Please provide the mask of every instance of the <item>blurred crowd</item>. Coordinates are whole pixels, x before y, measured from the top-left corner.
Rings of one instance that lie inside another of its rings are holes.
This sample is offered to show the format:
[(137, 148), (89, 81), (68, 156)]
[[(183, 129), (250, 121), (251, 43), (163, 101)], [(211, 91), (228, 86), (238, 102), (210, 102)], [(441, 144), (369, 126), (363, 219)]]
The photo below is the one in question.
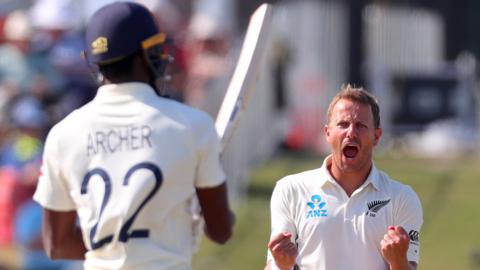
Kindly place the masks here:
[[(90, 15), (108, 1), (40, 0), (0, 0), (0, 269), (73, 269), (71, 263), (50, 261), (43, 252), (41, 241), (41, 208), (31, 199), (39, 176), (43, 143), (50, 128), (69, 113), (92, 99), (98, 86), (93, 70), (81, 56), (81, 52), (85, 46), (83, 39), (83, 26)], [(235, 38), (233, 8), (234, 1), (210, 0), (144, 0), (140, 2), (146, 5), (158, 19), (159, 26), (172, 40), (169, 50), (175, 59), (168, 72), (173, 77), (165, 87), (165, 95), (205, 110), (214, 117), (218, 110), (232, 66), (231, 53)]]

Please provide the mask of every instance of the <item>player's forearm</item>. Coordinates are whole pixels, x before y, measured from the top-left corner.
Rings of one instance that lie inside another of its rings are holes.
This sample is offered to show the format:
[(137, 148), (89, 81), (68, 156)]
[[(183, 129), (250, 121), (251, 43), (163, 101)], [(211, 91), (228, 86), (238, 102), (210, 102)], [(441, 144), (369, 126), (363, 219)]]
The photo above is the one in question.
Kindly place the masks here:
[(214, 226), (209, 226), (207, 222), (205, 228), (205, 233), (208, 238), (213, 241), (219, 244), (223, 244), (227, 242), (231, 237), (233, 232), (233, 226), (235, 222), (235, 217), (234, 213), (229, 210), (225, 210), (229, 213), (229, 218), (228, 216), (229, 221), (227, 221), (221, 222), (228, 225), (222, 225), (223, 229), (219, 228), (220, 227), (215, 228), (211, 228)]
[(234, 215), (230, 210), (227, 195), (226, 182), (218, 186), (210, 188), (197, 188), (197, 193), (205, 221), (205, 232), (208, 238), (217, 243), (224, 244), (231, 237), (235, 220)]
[(82, 260), (85, 258), (85, 254), (87, 250), (84, 244), (82, 237), (81, 232), (79, 228), (75, 228), (70, 236), (63, 239), (58, 239), (57, 241), (47, 240), (45, 242), (45, 250), (49, 258), (54, 259), (61, 259)]

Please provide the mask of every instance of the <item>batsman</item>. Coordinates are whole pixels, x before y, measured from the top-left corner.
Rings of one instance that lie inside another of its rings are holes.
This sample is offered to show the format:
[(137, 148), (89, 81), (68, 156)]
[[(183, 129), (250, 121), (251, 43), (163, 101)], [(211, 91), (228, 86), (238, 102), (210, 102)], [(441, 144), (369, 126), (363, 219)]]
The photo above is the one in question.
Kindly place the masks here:
[(97, 69), (102, 84), (93, 100), (70, 114), (52, 128), (46, 141), (40, 178), (34, 198), (43, 208), (43, 239), (48, 257), (55, 259), (75, 259), (84, 260), (84, 269), (161, 269), (190, 270), (195, 239), (191, 205), (192, 200), (198, 196), (205, 223), (205, 233), (212, 241), (223, 244), (232, 236), (233, 216), (228, 203), (225, 175), (219, 161), (220, 143), (213, 121), (207, 114), (172, 100), (160, 96), (156, 81), (164, 79), (166, 67), (170, 59), (165, 49), (166, 35), (160, 32), (150, 12), (143, 5), (127, 2), (115, 2), (100, 9), (90, 19), (86, 28), (86, 60)]

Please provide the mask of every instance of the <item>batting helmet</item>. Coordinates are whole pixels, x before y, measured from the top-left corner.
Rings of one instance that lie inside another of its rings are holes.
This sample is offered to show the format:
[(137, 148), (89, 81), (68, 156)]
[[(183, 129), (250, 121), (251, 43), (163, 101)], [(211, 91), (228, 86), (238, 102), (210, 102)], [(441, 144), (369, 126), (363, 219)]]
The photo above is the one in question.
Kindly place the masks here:
[(96, 64), (107, 64), (115, 62), (142, 50), (146, 57), (147, 61), (157, 76), (163, 75), (166, 65), (170, 60), (170, 56), (165, 51), (166, 34), (160, 32), (151, 13), (143, 5), (131, 2), (114, 2), (103, 7), (93, 14), (86, 27), (86, 56), (89, 62)]

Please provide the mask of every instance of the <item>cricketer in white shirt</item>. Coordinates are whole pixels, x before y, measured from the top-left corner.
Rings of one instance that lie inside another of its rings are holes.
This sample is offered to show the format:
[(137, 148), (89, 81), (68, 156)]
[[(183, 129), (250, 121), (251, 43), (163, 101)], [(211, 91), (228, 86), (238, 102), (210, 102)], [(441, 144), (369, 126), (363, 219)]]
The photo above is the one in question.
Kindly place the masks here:
[(194, 238), (190, 204), (195, 195), (195, 188), (215, 187), (225, 182), (225, 176), (219, 161), (220, 143), (213, 122), (207, 114), (171, 100), (158, 97), (153, 89), (146, 83), (109, 84), (100, 87), (96, 96), (91, 102), (70, 114), (50, 131), (45, 146), (41, 176), (34, 197), (44, 208), (59, 211), (77, 211), (78, 217), (87, 251), (84, 264), (85, 269), (191, 269), (191, 261)]
[[(419, 233), (423, 221), (421, 204), (416, 194), (410, 187), (391, 179), (384, 173), (378, 170), (373, 166), (365, 182), (349, 197), (338, 183), (334, 179), (327, 168), (331, 162), (331, 155), (325, 159), (321, 168), (288, 176), (278, 181), (274, 189), (271, 200), (271, 237), (283, 232), (288, 232), (292, 234), (291, 241), (297, 245), (298, 251), (296, 262), (296, 267), (300, 269), (331, 270), (373, 270), (388, 269), (388, 265), (382, 256), (380, 243), (386, 231), (389, 226), (401, 226), (409, 233), (410, 242), (407, 254), (408, 260), (418, 263), (420, 250)], [(267, 261), (273, 260), (270, 250)]]

